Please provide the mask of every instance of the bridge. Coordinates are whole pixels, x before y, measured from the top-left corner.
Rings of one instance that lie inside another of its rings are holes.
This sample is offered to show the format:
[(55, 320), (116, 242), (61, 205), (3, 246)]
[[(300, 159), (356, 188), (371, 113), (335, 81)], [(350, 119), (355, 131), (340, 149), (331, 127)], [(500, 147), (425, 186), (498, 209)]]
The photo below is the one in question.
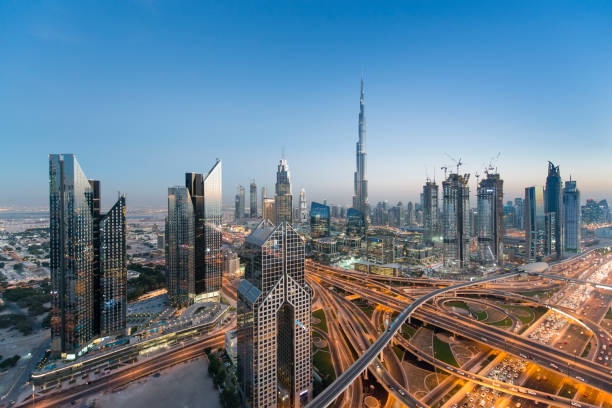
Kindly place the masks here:
[[(347, 389), (352, 382), (375, 361), (377, 357), (393, 338), (401, 327), (416, 309), (431, 299), (443, 293), (471, 286), (502, 279), (506, 279), (524, 273), (524, 271), (516, 270), (511, 272), (505, 273), (476, 280), (469, 282), (464, 282), (443, 288), (439, 288), (417, 299), (404, 309), (396, 319), (392, 322), (381, 336), (345, 371), (331, 384), (309, 403), (305, 408), (324, 408), (331, 404), (343, 391)], [(420, 407), (420, 404), (415, 404), (414, 407)]]

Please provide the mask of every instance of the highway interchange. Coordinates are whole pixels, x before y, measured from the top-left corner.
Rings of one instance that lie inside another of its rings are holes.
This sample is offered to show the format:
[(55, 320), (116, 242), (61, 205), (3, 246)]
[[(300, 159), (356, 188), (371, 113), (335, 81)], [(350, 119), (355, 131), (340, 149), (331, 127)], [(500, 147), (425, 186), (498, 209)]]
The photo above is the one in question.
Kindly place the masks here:
[[(312, 331), (327, 341), (336, 380), (313, 400), (307, 407), (361, 407), (366, 395), (375, 395), (382, 406), (487, 408), (504, 406), (525, 407), (531, 406), (612, 407), (612, 368), (607, 366), (611, 335), (603, 320), (612, 299), (612, 293), (609, 289), (612, 256), (591, 251), (582, 256), (548, 268), (544, 276), (512, 268), (479, 281), (459, 281), (389, 277), (370, 275), (306, 261), (307, 280), (315, 292), (314, 308), (323, 310), (327, 324), (326, 331), (316, 328)], [(148, 358), (133, 359), (118, 368), (86, 382), (78, 381), (72, 385), (64, 384), (59, 388), (37, 389), (34, 397), (23, 400), (19, 406), (57, 407), (101, 392), (120, 388), (131, 382), (185, 361), (202, 357), (206, 347), (223, 347), (223, 332), (236, 326), (233, 318), (228, 324)], [(410, 326), (448, 333), (465, 344), (474, 344), (482, 350), (466, 363), (454, 365), (440, 359), (432, 352), (419, 346), (403, 329)], [(416, 392), (410, 380), (411, 365), (403, 361), (398, 349), (444, 376), (438, 386), (426, 393)], [(508, 326), (489, 324), (480, 320), (475, 312), (478, 307), (508, 318)], [(544, 314), (528, 324), (512, 313), (513, 308), (542, 308)], [(500, 373), (512, 365), (526, 367), (519, 380), (500, 380)], [(538, 337), (550, 320), (560, 328), (553, 341)], [(235, 290), (224, 280), (224, 295), (235, 303)], [(571, 385), (577, 390), (572, 396), (561, 394), (562, 387)], [(466, 312), (455, 306), (462, 303), (471, 309)], [(373, 383), (379, 388), (373, 393)]]

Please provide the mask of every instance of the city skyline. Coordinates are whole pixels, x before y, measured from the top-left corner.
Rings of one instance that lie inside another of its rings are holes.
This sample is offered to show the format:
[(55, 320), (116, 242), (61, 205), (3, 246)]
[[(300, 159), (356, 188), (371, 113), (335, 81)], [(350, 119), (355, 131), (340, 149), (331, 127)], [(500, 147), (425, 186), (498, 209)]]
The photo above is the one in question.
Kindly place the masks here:
[[(231, 204), (234, 187), (254, 179), (259, 186), (274, 186), (268, 169), (279, 159), (283, 145), (293, 172), (296, 191), (306, 188), (310, 200), (351, 205), (360, 75), (364, 74), (368, 95), (368, 161), (369, 201), (416, 201), (426, 176), (442, 181), (442, 165), (454, 166), (444, 152), (466, 161), (462, 171), (473, 173), (499, 151), (498, 171), (505, 181), (506, 199), (523, 196), (524, 187), (543, 184), (548, 159), (561, 166), (563, 180), (574, 179), (580, 184), (581, 200), (609, 198), (612, 186), (597, 164), (606, 162), (610, 144), (609, 67), (610, 50), (605, 41), (611, 34), (609, 7), (525, 5), (478, 7), (450, 5), (442, 11), (422, 5), (388, 5), (383, 9), (366, 7), (360, 13), (335, 5), (308, 10), (297, 5), (281, 7), (276, 12), (187, 5), (192, 15), (186, 16), (168, 4), (117, 6), (102, 14), (99, 5), (46, 5), (39, 14), (28, 4), (3, 5), (0, 12), (10, 17), (0, 36), (0, 56), (6, 61), (0, 81), (4, 97), (0, 101), (0, 133), (5, 147), (11, 152), (0, 165), (4, 174), (19, 170), (21, 178), (2, 178), (0, 207), (44, 207), (46, 199), (45, 157), (49, 151), (71, 151), (88, 164), (88, 173), (103, 178), (130, 197), (131, 208), (164, 208), (167, 187), (189, 169), (202, 172), (215, 157), (223, 158), (226, 170), (224, 203)], [(247, 36), (264, 20), (287, 34), (283, 40), (272, 27)], [(114, 166), (109, 166), (104, 153), (116, 145)], [(166, 160), (180, 151), (181, 160)], [(116, 194), (106, 190), (103, 202)], [(151, 176), (143, 180), (137, 176), (143, 171)], [(310, 29), (312, 35), (304, 36), (301, 29)], [(454, 37), (453, 45), (440, 39)], [(185, 44), (180, 50), (168, 44)], [(32, 188), (21, 192), (23, 182)], [(328, 175), (333, 162), (334, 178)]]

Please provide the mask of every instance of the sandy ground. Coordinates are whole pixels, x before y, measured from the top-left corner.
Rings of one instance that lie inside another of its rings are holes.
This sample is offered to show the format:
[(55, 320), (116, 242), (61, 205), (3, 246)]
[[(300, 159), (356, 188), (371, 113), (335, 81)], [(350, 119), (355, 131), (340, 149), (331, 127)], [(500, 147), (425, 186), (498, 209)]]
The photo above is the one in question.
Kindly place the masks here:
[(198, 359), (171, 368), (162, 372), (159, 377), (150, 376), (137, 382), (132, 383), (122, 390), (93, 396), (86, 401), (79, 401), (81, 407), (85, 407), (90, 402), (95, 400), (95, 408), (112, 408), (119, 407), (142, 408), (172, 407), (177, 408), (220, 408), (219, 394), (207, 372), (208, 361), (204, 359)]

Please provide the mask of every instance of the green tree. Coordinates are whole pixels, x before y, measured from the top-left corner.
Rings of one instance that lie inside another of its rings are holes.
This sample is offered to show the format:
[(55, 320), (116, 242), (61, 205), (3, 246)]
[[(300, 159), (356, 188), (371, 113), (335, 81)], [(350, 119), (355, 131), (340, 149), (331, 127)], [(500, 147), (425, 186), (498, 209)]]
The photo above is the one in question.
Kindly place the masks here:
[(220, 387), (224, 382), (227, 376), (227, 372), (226, 372), (225, 368), (221, 367), (217, 372), (213, 378), (213, 382), (216, 387)]

